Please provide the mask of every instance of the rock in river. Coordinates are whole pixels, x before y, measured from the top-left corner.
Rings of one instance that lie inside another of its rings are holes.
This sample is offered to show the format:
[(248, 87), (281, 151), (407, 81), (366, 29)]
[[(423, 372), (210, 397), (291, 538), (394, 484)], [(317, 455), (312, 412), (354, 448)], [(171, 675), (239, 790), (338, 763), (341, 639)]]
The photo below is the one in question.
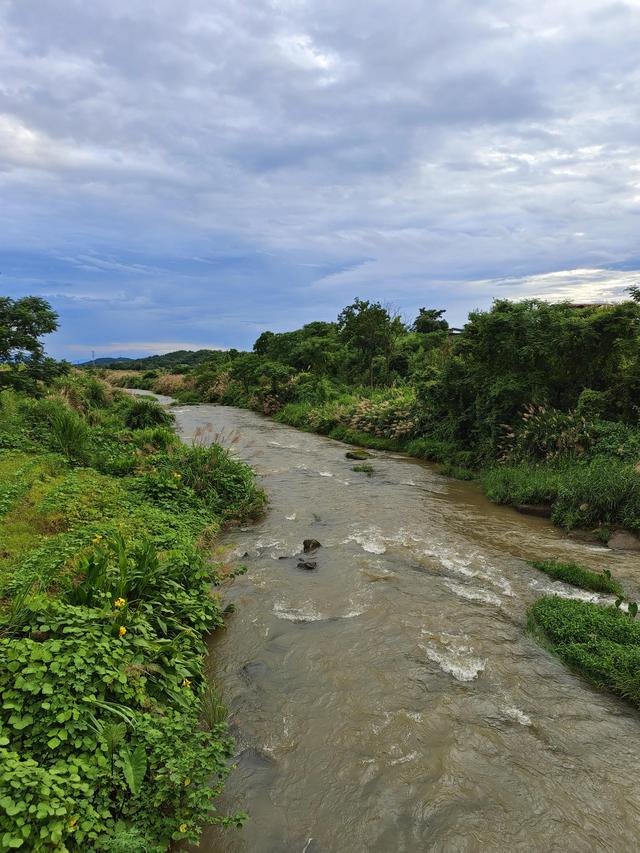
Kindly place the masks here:
[(316, 550), (321, 547), (321, 543), (315, 539), (312, 538), (303, 540), (303, 549), (305, 554), (310, 553)]
[(353, 450), (345, 453), (345, 457), (348, 459), (357, 460), (365, 460), (371, 458), (371, 454), (366, 451), (362, 450)]
[(640, 538), (631, 532), (620, 529), (614, 531), (607, 542), (608, 547), (616, 550), (633, 551), (640, 551)]
[(297, 565), (298, 568), (308, 570), (312, 570), (317, 568), (317, 562), (312, 560), (300, 560)]
[(519, 504), (514, 507), (519, 513), (545, 518), (550, 518), (552, 513), (552, 507), (548, 505), (538, 504)]

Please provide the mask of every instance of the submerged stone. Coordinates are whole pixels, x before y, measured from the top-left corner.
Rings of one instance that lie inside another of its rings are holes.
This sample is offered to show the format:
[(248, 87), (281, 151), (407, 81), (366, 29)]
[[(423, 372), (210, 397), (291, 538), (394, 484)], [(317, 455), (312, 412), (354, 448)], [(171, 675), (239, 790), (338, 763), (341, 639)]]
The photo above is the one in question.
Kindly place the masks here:
[(304, 553), (310, 553), (316, 550), (321, 547), (321, 543), (315, 539), (312, 538), (303, 540), (303, 547)]
[(514, 507), (519, 513), (545, 518), (550, 518), (552, 514), (552, 506), (541, 504), (519, 504)]
[(345, 456), (347, 459), (358, 460), (365, 460), (371, 458), (372, 454), (371, 454), (366, 451), (362, 450), (354, 450), (345, 452)]

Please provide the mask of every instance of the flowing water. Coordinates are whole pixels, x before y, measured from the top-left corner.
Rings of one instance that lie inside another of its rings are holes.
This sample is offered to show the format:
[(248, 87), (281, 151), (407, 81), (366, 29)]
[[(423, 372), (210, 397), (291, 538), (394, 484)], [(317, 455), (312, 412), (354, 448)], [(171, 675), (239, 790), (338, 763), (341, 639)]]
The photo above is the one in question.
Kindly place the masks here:
[[(237, 609), (225, 630), (214, 633), (209, 668), (230, 710), (239, 766), (228, 780), (221, 808), (246, 810), (252, 817), (241, 831), (211, 829), (199, 847), (207, 853), (384, 853), (400, 851), (629, 851), (638, 850), (640, 717), (625, 704), (591, 688), (525, 634), (526, 606), (544, 592), (599, 599), (553, 581), (525, 564), (526, 559), (560, 557), (611, 570), (637, 595), (640, 559), (567, 538), (543, 520), (523, 517), (486, 501), (476, 485), (447, 480), (419, 461), (388, 453), (375, 453), (373, 477), (353, 472), (343, 444), (271, 422), (251, 412), (224, 407), (200, 406), (174, 409), (184, 439), (236, 436), (235, 452), (255, 468), (271, 502), (266, 517), (258, 524), (227, 532), (223, 540), (249, 571), (224, 590)], [(304, 538), (320, 540), (315, 571), (296, 568)]]

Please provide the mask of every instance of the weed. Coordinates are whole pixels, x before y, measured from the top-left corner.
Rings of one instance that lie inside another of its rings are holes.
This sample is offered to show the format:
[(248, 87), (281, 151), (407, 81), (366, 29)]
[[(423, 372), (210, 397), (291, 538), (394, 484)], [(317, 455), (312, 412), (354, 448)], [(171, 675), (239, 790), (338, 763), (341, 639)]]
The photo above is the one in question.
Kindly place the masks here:
[(367, 463), (362, 464), (354, 465), (351, 470), (355, 472), (359, 472), (364, 473), (369, 477), (373, 475), (375, 470), (372, 465)]

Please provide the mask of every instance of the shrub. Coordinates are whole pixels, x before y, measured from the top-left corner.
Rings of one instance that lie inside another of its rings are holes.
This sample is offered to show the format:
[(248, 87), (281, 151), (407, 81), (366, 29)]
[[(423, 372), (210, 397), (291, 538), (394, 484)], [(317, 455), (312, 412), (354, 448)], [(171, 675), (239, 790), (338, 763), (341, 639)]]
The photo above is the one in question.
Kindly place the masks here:
[(614, 459), (601, 457), (587, 464), (568, 466), (558, 480), (558, 490), (552, 517), (556, 523), (568, 529), (576, 527), (620, 525), (629, 529), (640, 529), (640, 473), (631, 465)]
[(530, 565), (544, 572), (553, 578), (581, 588), (601, 592), (622, 595), (623, 590), (620, 584), (612, 578), (610, 572), (599, 573), (591, 571), (577, 564), (561, 562), (556, 560), (547, 560), (545, 561), (530, 561)]
[(123, 415), (124, 424), (127, 428), (135, 430), (145, 429), (150, 427), (161, 426), (167, 427), (172, 425), (173, 419), (171, 415), (161, 406), (153, 400), (141, 398), (135, 398), (126, 401), (124, 408)]
[(73, 462), (86, 462), (89, 450), (89, 428), (87, 423), (81, 415), (60, 401), (52, 400), (46, 400), (41, 402), (39, 409), (44, 415), (48, 423), (50, 436), (50, 444), (51, 448), (61, 453)]
[(502, 462), (537, 461), (550, 461), (563, 458), (583, 456), (593, 441), (592, 427), (585, 418), (574, 412), (563, 412), (551, 407), (530, 405), (525, 407), (520, 419), (514, 426), (504, 425), (504, 436), (498, 447), (498, 459)]
[(192, 389), (192, 382), (183, 374), (162, 374), (153, 381), (152, 388), (157, 393), (169, 396), (173, 396), (183, 391)]
[(535, 466), (522, 464), (511, 466), (497, 466), (484, 470), (481, 474), (480, 478), (483, 488), (490, 500), (502, 504), (519, 504), (523, 503), (542, 504), (552, 504), (557, 497), (562, 475), (561, 471), (550, 466)]

